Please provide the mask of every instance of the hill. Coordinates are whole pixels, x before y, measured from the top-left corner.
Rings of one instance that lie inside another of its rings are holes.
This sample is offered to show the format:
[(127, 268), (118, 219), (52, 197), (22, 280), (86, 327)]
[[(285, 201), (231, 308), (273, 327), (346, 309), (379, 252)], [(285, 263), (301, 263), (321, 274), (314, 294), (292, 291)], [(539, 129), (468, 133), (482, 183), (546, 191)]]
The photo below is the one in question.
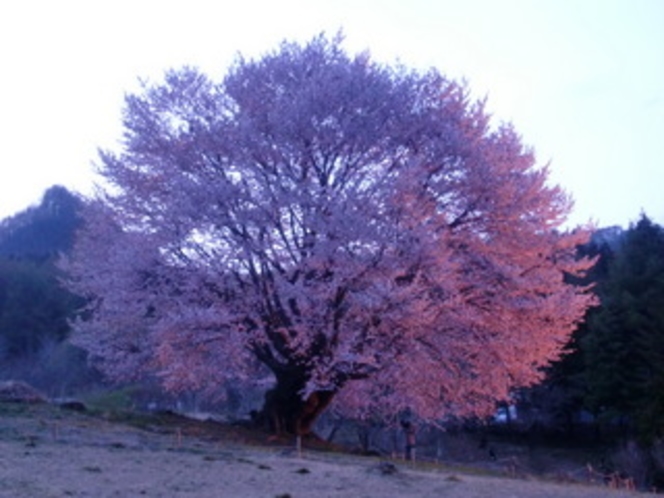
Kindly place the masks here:
[(66, 252), (71, 248), (75, 231), (80, 224), (80, 211), (82, 207), (82, 201), (62, 186), (53, 186), (44, 193), (41, 203), (5, 219), (0, 222), (0, 256), (18, 258), (27, 258), (41, 260), (54, 256), (61, 252)]

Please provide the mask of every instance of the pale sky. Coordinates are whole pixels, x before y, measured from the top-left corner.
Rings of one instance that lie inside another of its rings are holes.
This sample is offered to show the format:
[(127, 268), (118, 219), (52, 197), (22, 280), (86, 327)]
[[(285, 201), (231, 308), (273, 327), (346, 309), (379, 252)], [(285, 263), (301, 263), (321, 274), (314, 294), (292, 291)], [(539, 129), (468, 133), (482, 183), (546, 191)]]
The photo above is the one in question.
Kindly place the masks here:
[(121, 114), (124, 93), (137, 89), (138, 77), (157, 80), (167, 68), (196, 65), (219, 80), (237, 52), (254, 57), (272, 49), (283, 39), (305, 41), (324, 30), (330, 34), (344, 30), (348, 51), (370, 50), (376, 60), (421, 68), (435, 67), (448, 76), (466, 79), (477, 98), (485, 96), (496, 119), (510, 121), (535, 150), (541, 163), (551, 162), (552, 180), (561, 185), (577, 200), (571, 223), (596, 222), (599, 226), (626, 225), (644, 211), (657, 222), (664, 223), (664, 0), (643, 0), (183, 0), (10, 0), (0, 3), (0, 219), (36, 203), (46, 188), (57, 183), (86, 194), (92, 190), (97, 147), (114, 147), (121, 134)]

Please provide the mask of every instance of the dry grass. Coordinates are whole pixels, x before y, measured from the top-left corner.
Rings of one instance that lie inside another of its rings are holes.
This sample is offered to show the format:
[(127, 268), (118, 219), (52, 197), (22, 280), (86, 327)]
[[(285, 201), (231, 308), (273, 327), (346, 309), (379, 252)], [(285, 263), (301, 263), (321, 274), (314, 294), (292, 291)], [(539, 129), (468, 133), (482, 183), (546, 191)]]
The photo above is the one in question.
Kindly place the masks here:
[(48, 405), (5, 404), (0, 404), (0, 497), (134, 497), (291, 497), (384, 497), (388, 496), (465, 498), (482, 497), (582, 498), (627, 497), (635, 494), (605, 488), (472, 474), (432, 465), (420, 467), (310, 448), (306, 443), (302, 456), (297, 455), (290, 441), (270, 439), (266, 434), (230, 425), (189, 420), (172, 414), (145, 416), (131, 414), (73, 413)]

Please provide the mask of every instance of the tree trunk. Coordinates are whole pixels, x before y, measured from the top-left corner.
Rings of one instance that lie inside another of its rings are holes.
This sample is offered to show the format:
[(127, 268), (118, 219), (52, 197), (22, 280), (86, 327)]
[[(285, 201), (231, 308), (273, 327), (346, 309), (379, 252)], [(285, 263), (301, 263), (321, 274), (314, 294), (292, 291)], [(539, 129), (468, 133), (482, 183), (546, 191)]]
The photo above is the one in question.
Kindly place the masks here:
[(406, 443), (405, 444), (405, 460), (411, 461), (415, 461), (416, 447), (416, 427), (412, 421), (407, 420), (401, 422), (401, 424), (405, 434)]
[(300, 393), (307, 381), (303, 375), (281, 374), (277, 377), (277, 384), (265, 394), (264, 404), (259, 416), (259, 421), (263, 423), (267, 429), (277, 434), (288, 434), (302, 436), (310, 435), (314, 424), (319, 415), (325, 410), (332, 400), (336, 392), (332, 391), (318, 391), (311, 394), (304, 400)]

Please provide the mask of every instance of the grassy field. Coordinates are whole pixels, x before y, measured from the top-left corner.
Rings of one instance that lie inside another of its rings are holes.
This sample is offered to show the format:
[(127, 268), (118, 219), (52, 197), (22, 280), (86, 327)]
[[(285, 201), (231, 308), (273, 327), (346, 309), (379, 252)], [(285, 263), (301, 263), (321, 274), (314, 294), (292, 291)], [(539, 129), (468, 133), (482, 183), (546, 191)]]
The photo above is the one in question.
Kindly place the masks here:
[(341, 452), (305, 447), (301, 455), (296, 454), (290, 441), (274, 440), (266, 435), (234, 426), (209, 422), (203, 423), (172, 415), (153, 416), (95, 412), (77, 413), (46, 404), (0, 403), (0, 497), (14, 498), (67, 497), (204, 497), (289, 498), (312, 497), (428, 497), (463, 498), (483, 497), (582, 498), (621, 498), (637, 494), (598, 486), (559, 483), (496, 476), (433, 465), (414, 465), (346, 454)]

